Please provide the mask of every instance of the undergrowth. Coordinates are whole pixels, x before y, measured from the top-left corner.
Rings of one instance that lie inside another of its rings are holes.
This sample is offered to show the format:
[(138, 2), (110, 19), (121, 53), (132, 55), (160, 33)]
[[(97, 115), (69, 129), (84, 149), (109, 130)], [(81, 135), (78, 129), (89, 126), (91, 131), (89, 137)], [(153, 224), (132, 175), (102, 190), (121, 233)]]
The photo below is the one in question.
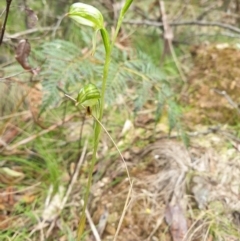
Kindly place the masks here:
[[(30, 122), (30, 118), (14, 117), (1, 118), (1, 133), (4, 134), (9, 122), (20, 130), (18, 134), (9, 145), (10, 150), (0, 155), (1, 160), (5, 160), (4, 165), (17, 170), (20, 174), (24, 172), (24, 178), (15, 183), (11, 180), (1, 185), (4, 189), (12, 184), (16, 190), (23, 190), (32, 185), (38, 184), (33, 193), (31, 192), (25, 196), (20, 196), (22, 203), (16, 206), (12, 205), (8, 211), (16, 218), (16, 222), (20, 223), (21, 232), (17, 229), (10, 227), (0, 235), (1, 241), (10, 237), (14, 240), (23, 240), (32, 238), (38, 240), (38, 232), (30, 238), (29, 233), (39, 221), (49, 187), (53, 185), (54, 193), (57, 193), (62, 183), (67, 184), (71, 173), (71, 165), (74, 166), (81, 150), (83, 140), (86, 136), (81, 130), (85, 112), (82, 116), (79, 110), (75, 108), (74, 104), (66, 102), (65, 93), (77, 98), (78, 91), (87, 83), (93, 81), (99, 88), (102, 79), (104, 48), (99, 46), (92, 57), (89, 43), (91, 39), (88, 31), (83, 32), (71, 26), (76, 33), (75, 38), (81, 41), (79, 45), (70, 41), (72, 35), (65, 39), (48, 39), (35, 45), (33, 39), (31, 56), (29, 60), (33, 66), (40, 66), (41, 70), (40, 74), (32, 78), (28, 73), (24, 73), (19, 65), (12, 63), (3, 67), (4, 77), (18, 74), (13, 78), (9, 78), (0, 84), (8, 88), (0, 88), (5, 99), (1, 103), (1, 110), (2, 116), (20, 114), (27, 110), (26, 87), (31, 87), (32, 83), (38, 82), (43, 86), (41, 105), (38, 111), (37, 119), (41, 120), (45, 129), (59, 121), (63, 121), (62, 125), (49, 133), (38, 136), (30, 141), (19, 146), (15, 149), (10, 148), (31, 136), (37, 135), (43, 131), (38, 122)], [(126, 112), (130, 119), (134, 119), (138, 112), (150, 105), (155, 109), (155, 123), (161, 121), (161, 116), (168, 116), (169, 131), (175, 128), (182, 133), (184, 138), (184, 132), (180, 122), (181, 108), (176, 101), (176, 95), (173, 90), (173, 84), (167, 80), (166, 69), (159, 67), (153, 58), (143, 49), (127, 46), (126, 51), (119, 48), (114, 48), (107, 81), (106, 100), (106, 106), (110, 109), (109, 114), (117, 119), (117, 125), (123, 125), (125, 118), (119, 113), (123, 106), (126, 107)], [(68, 236), (68, 240), (73, 240), (72, 227), (76, 228), (76, 224), (63, 226)], [(76, 219), (73, 212), (69, 216), (64, 210), (61, 221), (71, 222), (71, 218)], [(81, 170), (82, 183), (86, 182), (88, 163)], [(80, 141), (68, 141), (66, 137), (70, 136), (69, 131), (80, 137)], [(64, 123), (64, 117), (76, 113), (72, 121)], [(91, 127), (92, 121), (88, 119), (83, 123)], [(76, 128), (71, 129), (70, 126), (77, 123)], [(86, 191), (82, 188), (79, 195)], [(79, 205), (74, 211), (79, 212)], [(111, 114), (111, 110), (118, 112)], [(112, 128), (115, 123), (110, 123)], [(78, 195), (76, 200), (80, 201)], [(110, 156), (106, 155), (105, 160)], [(14, 59), (13, 54), (10, 59)]]
[[(180, 107), (175, 100), (175, 94), (173, 93), (171, 84), (166, 79), (166, 75), (163, 70), (156, 66), (150, 57), (140, 50), (123, 51), (115, 48), (113, 52), (112, 62), (110, 66), (106, 95), (106, 102), (108, 106), (119, 105), (118, 100), (122, 97), (123, 101), (123, 105), (128, 106), (135, 112), (141, 110), (146, 103), (150, 101), (156, 102), (156, 114), (160, 120), (160, 117), (165, 107), (168, 116), (170, 129), (174, 128), (178, 124), (181, 113)], [(90, 81), (94, 81), (95, 85), (100, 87), (103, 58), (103, 50), (98, 48), (94, 56), (89, 56), (89, 52), (82, 54), (76, 45), (65, 40), (52, 40), (54, 41), (44, 43), (37, 52), (38, 55), (42, 54), (42, 58), (46, 58), (41, 75), (44, 92), (44, 97), (42, 107), (42, 112), (48, 108), (61, 103), (63, 96), (63, 92), (76, 96), (80, 88)], [(134, 92), (130, 91), (132, 88)]]

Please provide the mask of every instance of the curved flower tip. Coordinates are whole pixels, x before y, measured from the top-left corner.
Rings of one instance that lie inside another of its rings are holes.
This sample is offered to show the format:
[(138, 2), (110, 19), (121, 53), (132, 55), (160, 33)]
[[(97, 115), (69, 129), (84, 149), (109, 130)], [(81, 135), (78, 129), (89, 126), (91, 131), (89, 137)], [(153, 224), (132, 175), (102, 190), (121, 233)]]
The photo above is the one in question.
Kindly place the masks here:
[(86, 85), (79, 91), (79, 93), (77, 99), (77, 105), (80, 104), (85, 107), (89, 106), (90, 107), (91, 107), (97, 104), (101, 97), (100, 91), (98, 89), (94, 84), (90, 83)]
[(104, 26), (104, 20), (102, 15), (100, 11), (96, 8), (90, 5), (78, 2), (71, 5), (68, 15), (71, 18), (78, 23), (84, 25), (92, 27), (96, 30), (99, 30), (103, 28)]

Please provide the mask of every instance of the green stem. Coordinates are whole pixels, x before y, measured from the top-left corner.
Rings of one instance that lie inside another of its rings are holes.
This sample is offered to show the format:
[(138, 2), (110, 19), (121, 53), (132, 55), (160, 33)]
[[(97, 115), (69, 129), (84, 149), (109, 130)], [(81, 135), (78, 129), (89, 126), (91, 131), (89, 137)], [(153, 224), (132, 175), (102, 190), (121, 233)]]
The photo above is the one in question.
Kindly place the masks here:
[(117, 24), (117, 26), (113, 37), (110, 49), (112, 50), (112, 49), (114, 45), (118, 34), (123, 20), (124, 18), (123, 13), (122, 15), (122, 11), (121, 11)]
[[(101, 130), (101, 126), (97, 121), (96, 123), (94, 133), (94, 149), (92, 158), (88, 174), (88, 180), (87, 187), (84, 199), (83, 213), (82, 213), (79, 224), (77, 235), (77, 240), (80, 241), (85, 227), (86, 217), (85, 212), (87, 205), (88, 200), (89, 198), (92, 181), (93, 170), (97, 160), (96, 155), (97, 157), (97, 152), (100, 139)], [(100, 112), (99, 121), (101, 122), (102, 120), (104, 107), (105, 99), (106, 86), (111, 58), (111, 47), (110, 49), (108, 44), (108, 50), (107, 48), (107, 44), (105, 43), (106, 54), (103, 72), (103, 78), (101, 94), (100, 108)], [(104, 34), (106, 34), (105, 30), (104, 29)], [(106, 37), (107, 35), (103, 35)]]
[(100, 29), (106, 53), (106, 54), (103, 72), (103, 77), (101, 93), (100, 109), (99, 122), (96, 122), (94, 133), (94, 149), (92, 158), (88, 174), (88, 180), (87, 187), (85, 195), (84, 200), (83, 212), (81, 216), (77, 233), (77, 241), (80, 241), (83, 233), (84, 231), (86, 220), (86, 215), (85, 213), (90, 193), (90, 191), (92, 183), (92, 178), (94, 167), (96, 163), (97, 159), (97, 152), (100, 139), (101, 130), (102, 128), (100, 124), (100, 122), (102, 122), (103, 113), (105, 101), (105, 97), (106, 87), (109, 69), (110, 64), (111, 60), (111, 55), (114, 44), (119, 31), (123, 20), (123, 16), (122, 12), (121, 12), (113, 39), (110, 46), (107, 30), (103, 28), (104, 29)]

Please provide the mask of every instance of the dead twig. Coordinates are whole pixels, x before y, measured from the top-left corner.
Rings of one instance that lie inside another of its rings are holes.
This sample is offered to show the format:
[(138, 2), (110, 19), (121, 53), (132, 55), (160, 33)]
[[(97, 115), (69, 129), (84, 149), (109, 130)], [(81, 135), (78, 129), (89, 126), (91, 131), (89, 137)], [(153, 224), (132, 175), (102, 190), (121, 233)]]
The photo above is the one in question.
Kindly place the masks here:
[(11, 146), (6, 147), (5, 149), (8, 151), (9, 151), (13, 150), (22, 145), (26, 144), (35, 139), (55, 129), (60, 126), (64, 123), (72, 119), (75, 115), (76, 114), (66, 117), (64, 121), (59, 121), (58, 123), (53, 125), (42, 131), (27, 138), (22, 140), (19, 142)]
[(232, 107), (234, 107), (234, 110), (235, 108), (240, 116), (240, 109), (237, 103), (235, 103), (232, 99), (227, 93), (226, 91), (221, 91), (217, 89), (213, 89), (216, 93), (220, 95), (225, 97), (225, 98)]
[(88, 143), (88, 140), (86, 140), (80, 157), (76, 167), (72, 176), (69, 184), (65, 195), (62, 201), (60, 208), (62, 210), (65, 206), (70, 194), (77, 179), (80, 169), (80, 167), (81, 167), (85, 157)]
[(1, 46), (3, 39), (4, 34), (6, 26), (9, 13), (10, 9), (10, 7), (12, 0), (6, 0), (6, 12), (4, 22), (2, 26), (2, 28), (0, 38), (0, 46)]
[(156, 233), (163, 221), (163, 216), (159, 217), (154, 228), (151, 232), (148, 237), (145, 241), (149, 241), (152, 240), (153, 235)]
[[(88, 219), (88, 222), (92, 231), (96, 241), (101, 241), (101, 239), (97, 229), (93, 222), (90, 214), (87, 208), (86, 207), (86, 212), (85, 210), (87, 221)], [(83, 204), (83, 199), (82, 201), (82, 206)]]
[(196, 19), (196, 20), (200, 21), (201, 20), (210, 13), (214, 10), (217, 10), (215, 9), (219, 8), (217, 4), (214, 2), (214, 3), (206, 8)]
[[(35, 214), (33, 214), (38, 222), (38, 226), (42, 228), (39, 228), (40, 232), (40, 241), (44, 241), (45, 240), (45, 236), (43, 230), (47, 225), (46, 223), (45, 226), (42, 226), (41, 224), (42, 222), (39, 217)], [(29, 237), (34, 234), (36, 230), (34, 229), (30, 232)]]
[[(85, 158), (88, 144), (88, 139), (86, 139), (82, 152), (79, 159), (76, 167), (70, 181), (65, 194), (58, 208), (58, 212), (54, 218), (51, 222), (51, 224), (47, 231), (46, 236), (46, 237), (50, 237), (50, 235), (52, 231), (56, 224), (56, 222), (59, 216), (66, 205), (67, 202), (72, 191), (73, 187), (77, 180), (80, 169)], [(46, 199), (45, 204), (46, 209), (50, 204), (51, 192), (50, 193)], [(47, 220), (43, 220), (40, 226), (38, 227), (43, 227)], [(100, 241), (102, 240), (98, 240), (96, 241)]]
[(13, 34), (7, 34), (7, 35), (3, 40), (3, 42), (6, 42), (12, 40), (10, 39), (14, 39), (23, 38), (21, 37), (29, 34), (32, 34), (38, 32), (52, 31), (52, 30), (54, 31), (56, 27), (55, 26), (53, 27), (46, 27), (36, 28), (30, 29), (23, 31)]
[(59, 28), (61, 23), (64, 18), (65, 16), (66, 18), (66, 14), (65, 14), (61, 16), (60, 16), (54, 28), (53, 27), (52, 37), (55, 38), (56, 32)]
[(173, 21), (175, 22), (179, 20), (183, 16), (189, 5), (189, 2), (191, 1), (188, 0), (184, 1), (183, 5), (184, 3), (184, 5), (179, 11), (179, 12), (175, 14)]
[(32, 185), (21, 190), (14, 191), (10, 192), (2, 192), (0, 195), (2, 197), (15, 194), (22, 193), (23, 193), (32, 189), (40, 185), (42, 183), (40, 182), (37, 183)]
[[(194, 25), (210, 27), (217, 27), (229, 30), (230, 31), (240, 34), (240, 29), (231, 25), (219, 22), (201, 21), (194, 20), (192, 21), (172, 22), (169, 22), (170, 27), (171, 26), (175, 26)], [(123, 22), (126, 24), (139, 25), (143, 25), (156, 27), (160, 27), (164, 26), (162, 22), (145, 20), (128, 20)]]
[(163, 1), (159, 1), (159, 7), (161, 18), (163, 25), (163, 31), (164, 47), (161, 59), (161, 63), (164, 59), (165, 55), (169, 54), (170, 48), (171, 48), (170, 46), (172, 43), (174, 37), (173, 32), (171, 28), (168, 23), (167, 19), (167, 15), (165, 11), (165, 6)]
[(164, 1), (159, 1), (159, 7), (162, 18), (163, 27), (164, 33), (164, 51), (162, 56), (162, 60), (163, 60), (165, 53), (166, 55), (169, 49), (171, 53), (171, 54), (177, 68), (182, 80), (186, 83), (187, 81), (185, 76), (183, 72), (180, 64), (175, 53), (172, 42), (174, 37), (172, 29), (169, 24), (167, 20), (167, 17), (165, 9)]

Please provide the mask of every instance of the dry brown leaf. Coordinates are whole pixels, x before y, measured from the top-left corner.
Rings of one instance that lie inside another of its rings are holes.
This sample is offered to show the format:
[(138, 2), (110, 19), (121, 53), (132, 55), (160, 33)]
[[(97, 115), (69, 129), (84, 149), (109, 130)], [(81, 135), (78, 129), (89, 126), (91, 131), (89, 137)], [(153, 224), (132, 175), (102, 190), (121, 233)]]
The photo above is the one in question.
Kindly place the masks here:
[(23, 173), (13, 169), (11, 169), (7, 167), (1, 167), (0, 170), (0, 182), (6, 184), (12, 184), (17, 183), (23, 179), (24, 179), (25, 175)]
[(170, 205), (171, 204), (167, 205), (165, 212), (165, 219), (167, 223), (170, 227), (170, 231), (173, 239), (173, 241), (183, 241), (186, 236), (188, 228), (187, 227), (187, 222), (182, 210), (182, 208), (178, 205), (180, 204)]
[(36, 68), (36, 69), (31, 67), (28, 61), (28, 58), (31, 51), (31, 46), (27, 39), (21, 39), (18, 44), (16, 49), (16, 53), (15, 57), (16, 59), (19, 63), (25, 70), (29, 70), (32, 74), (37, 75), (39, 73), (40, 69)]
[(31, 9), (27, 7), (26, 6), (25, 11), (27, 15), (27, 27), (30, 28), (30, 29), (35, 27), (38, 20), (38, 18), (35, 12)]
[(17, 178), (22, 177), (20, 178), (24, 177), (24, 174), (21, 172), (11, 169), (8, 167), (2, 167), (1, 170), (7, 175), (14, 178)]
[(15, 59), (16, 57), (16, 59), (24, 69), (28, 70), (31, 69), (31, 68), (28, 62), (28, 57), (31, 51), (31, 46), (27, 39), (24, 39), (20, 40), (17, 46), (16, 53)]

